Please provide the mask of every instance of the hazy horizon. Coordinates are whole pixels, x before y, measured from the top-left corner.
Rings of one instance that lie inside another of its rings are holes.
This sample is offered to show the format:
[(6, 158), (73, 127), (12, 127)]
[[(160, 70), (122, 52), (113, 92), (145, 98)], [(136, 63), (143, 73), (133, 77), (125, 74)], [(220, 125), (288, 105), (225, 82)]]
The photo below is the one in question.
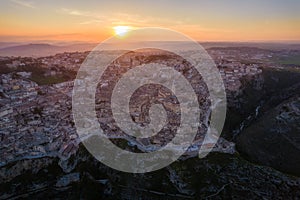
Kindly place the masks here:
[[(27, 40), (21, 41), (1, 41), (0, 39), (0, 44), (6, 44), (4, 43), (11, 44), (21, 45), (32, 44), (42, 44), (59, 45), (57, 46), (63, 45), (67, 45), (86, 44), (97, 44), (103, 42), (101, 41), (93, 41), (77, 40), (71, 41), (65, 40), (67, 41), (61, 40), (31, 40), (25, 41)], [(199, 40), (195, 42), (202, 43), (235, 43), (237, 44), (242, 43), (246, 44), (249, 43), (249, 44), (253, 43), (262, 44), (300, 44), (300, 40), (246, 40), (242, 41), (236, 40), (237, 41), (231, 40), (233, 41), (219, 40)], [(144, 40), (146, 41), (138, 41), (141, 42), (186, 42), (184, 41), (177, 40), (164, 41), (160, 40), (152, 41), (148, 41)]]

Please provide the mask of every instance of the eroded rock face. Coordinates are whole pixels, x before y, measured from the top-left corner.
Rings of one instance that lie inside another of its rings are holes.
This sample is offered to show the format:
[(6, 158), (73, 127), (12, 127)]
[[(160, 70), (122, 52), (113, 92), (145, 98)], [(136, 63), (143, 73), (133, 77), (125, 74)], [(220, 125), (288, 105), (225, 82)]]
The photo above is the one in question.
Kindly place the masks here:
[(289, 99), (268, 112), (238, 136), (237, 143), (237, 147), (239, 151), (250, 159), (256, 162), (273, 167), (276, 169), (295, 175), (300, 176), (300, 126), (300, 97), (298, 96)]
[(227, 92), (227, 99), (228, 103), (226, 119), (222, 134), (227, 140), (235, 142), (236, 138), (243, 130), (245, 128), (252, 124), (255, 120), (263, 115), (267, 112), (288, 99), (298, 94), (300, 90), (300, 75), (299, 71), (290, 71), (289, 69), (263, 68), (262, 73), (253, 77), (244, 77), (241, 79), (242, 85), (238, 92)]
[[(43, 198), (100, 199), (202, 199), (210, 198), (217, 199), (239, 199), (244, 198), (259, 199), (263, 198), (268, 199), (280, 198), (291, 199), (295, 199), (300, 197), (300, 179), (286, 175), (268, 167), (258, 166), (247, 161), (235, 154), (213, 153), (209, 154), (206, 158), (202, 159), (195, 157), (182, 161), (177, 161), (168, 167), (154, 172), (143, 174), (133, 174), (120, 172), (112, 169), (95, 160), (81, 145), (76, 154), (69, 158), (67, 166), (73, 168), (69, 172), (65, 172), (58, 163), (58, 159), (49, 158), (48, 165), (38, 165), (33, 168), (27, 168), (22, 174), (18, 175), (7, 182), (0, 182), (0, 199), (13, 198), (24, 198), (39, 199)], [(0, 169), (13, 173), (15, 169), (5, 166)], [(18, 161), (21, 166), (25, 162)]]

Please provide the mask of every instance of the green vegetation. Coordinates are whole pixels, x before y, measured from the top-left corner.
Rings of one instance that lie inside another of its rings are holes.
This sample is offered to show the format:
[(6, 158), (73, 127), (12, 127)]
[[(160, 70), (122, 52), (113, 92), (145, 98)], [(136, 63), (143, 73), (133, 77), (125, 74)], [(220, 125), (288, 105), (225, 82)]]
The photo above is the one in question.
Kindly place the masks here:
[(32, 74), (32, 77), (31, 75), (30, 80), (34, 81), (35, 82), (39, 85), (43, 85), (54, 84), (64, 82), (69, 80), (65, 77), (59, 76), (44, 76), (37, 74)]
[(16, 68), (11, 68), (4, 65), (1, 66), (1, 62), (0, 64), (0, 74), (10, 73), (26, 71), (24, 72), (31, 72), (32, 74), (30, 78), (29, 79), (35, 82), (39, 85), (43, 85), (54, 84), (72, 80), (76, 78), (76, 73), (77, 72), (64, 69), (61, 69), (61, 74), (59, 74), (52, 76), (45, 76), (46, 72), (50, 69), (40, 67), (38, 63), (36, 64), (29, 65), (25, 66), (20, 66)]
[(291, 55), (276, 57), (273, 59), (273, 61), (279, 64), (286, 65), (300, 65), (300, 54), (294, 54), (296, 55)]

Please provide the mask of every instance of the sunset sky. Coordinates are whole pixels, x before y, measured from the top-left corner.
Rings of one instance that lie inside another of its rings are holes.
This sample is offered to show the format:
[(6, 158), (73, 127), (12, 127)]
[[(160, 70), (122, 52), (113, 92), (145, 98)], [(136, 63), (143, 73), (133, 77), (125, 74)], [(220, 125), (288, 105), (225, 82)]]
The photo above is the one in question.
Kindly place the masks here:
[(287, 40), (300, 41), (300, 0), (253, 0), (249, 1), (233, 0), (205, 0), (207, 1), (195, 0), (190, 1), (176, 0), (149, 1), (143, 0), (101, 1), (60, 1), (56, 0), (46, 1), (4, 0), (0, 2), (0, 42), (23, 41), (53, 40), (66, 41), (84, 41), (99, 42), (115, 34), (114, 27), (118, 26), (143, 27), (152, 27), (150, 26), (170, 28), (183, 33), (199, 41), (280, 41)]

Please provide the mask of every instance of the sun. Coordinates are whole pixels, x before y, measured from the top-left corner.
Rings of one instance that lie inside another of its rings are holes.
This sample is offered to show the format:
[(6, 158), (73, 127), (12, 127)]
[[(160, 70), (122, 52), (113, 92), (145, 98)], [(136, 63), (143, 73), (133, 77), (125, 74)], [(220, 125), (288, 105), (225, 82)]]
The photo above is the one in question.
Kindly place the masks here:
[(116, 35), (121, 37), (126, 35), (132, 28), (129, 26), (117, 26), (113, 27), (113, 28)]

